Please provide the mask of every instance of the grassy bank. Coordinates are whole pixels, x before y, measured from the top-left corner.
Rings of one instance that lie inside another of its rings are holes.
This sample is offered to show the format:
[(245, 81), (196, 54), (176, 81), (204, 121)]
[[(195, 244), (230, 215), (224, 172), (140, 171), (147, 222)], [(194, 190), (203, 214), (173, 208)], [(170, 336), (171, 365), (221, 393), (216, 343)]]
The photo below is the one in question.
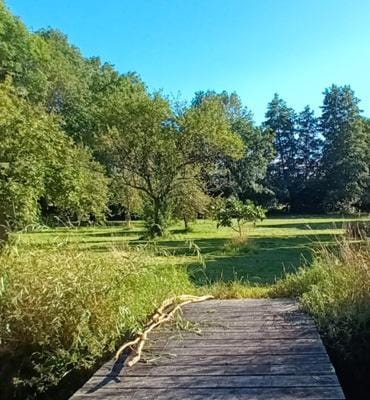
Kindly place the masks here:
[(343, 238), (338, 241), (336, 246), (324, 247), (314, 254), (312, 266), (301, 268), (295, 274), (290, 274), (271, 288), (270, 295), (293, 297), (298, 297), (304, 309), (313, 316), (346, 392), (349, 399), (369, 399), (370, 361), (370, 241), (352, 242)]
[(17, 248), (11, 248), (0, 257), (1, 268), (0, 289), (0, 328), (1, 348), (0, 359), (1, 371), (0, 390), (2, 399), (13, 398), (23, 399), (32, 398), (31, 393), (38, 398), (50, 388), (57, 385), (63, 379), (67, 384), (63, 389), (68, 389), (68, 375), (77, 370), (87, 370), (106, 355), (114, 351), (118, 342), (138, 331), (145, 322), (148, 315), (166, 298), (175, 294), (188, 293), (192, 288), (185, 270), (171, 265), (156, 265), (147, 253), (140, 251), (131, 250), (111, 251), (109, 257), (95, 256), (72, 247), (27, 251)]

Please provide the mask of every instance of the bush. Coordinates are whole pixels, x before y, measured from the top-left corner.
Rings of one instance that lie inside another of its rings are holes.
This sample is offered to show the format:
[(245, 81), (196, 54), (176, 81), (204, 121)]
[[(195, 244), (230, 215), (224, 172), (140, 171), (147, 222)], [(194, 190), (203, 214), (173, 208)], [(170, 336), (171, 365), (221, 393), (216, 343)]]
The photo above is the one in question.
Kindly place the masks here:
[(0, 363), (0, 390), (4, 399), (14, 397), (23, 399), (36, 397), (59, 383), (63, 377), (77, 370), (85, 370), (91, 367), (106, 354), (113, 351), (118, 343), (141, 328), (150, 313), (167, 297), (189, 291), (190, 287), (186, 272), (182, 268), (165, 265), (153, 265), (150, 255), (141, 251), (122, 251), (100, 256), (74, 249), (57, 247), (47, 251), (20, 251), (13, 247), (4, 252), (0, 257)]
[(323, 248), (315, 255), (312, 267), (308, 268), (302, 268), (295, 274), (291, 274), (276, 284), (270, 294), (277, 296), (298, 296), (304, 308), (314, 317), (337, 370), (345, 387), (351, 393), (355, 391), (365, 392), (370, 376), (369, 372), (370, 362), (370, 242), (353, 243), (344, 239), (331, 248)]

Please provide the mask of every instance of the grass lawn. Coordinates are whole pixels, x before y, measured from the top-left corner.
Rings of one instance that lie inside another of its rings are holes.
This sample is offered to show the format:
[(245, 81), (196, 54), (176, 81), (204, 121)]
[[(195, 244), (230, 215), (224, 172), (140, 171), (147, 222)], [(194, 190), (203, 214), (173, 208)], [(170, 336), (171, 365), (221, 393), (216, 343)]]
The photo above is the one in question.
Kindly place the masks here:
[[(199, 286), (219, 281), (228, 282), (237, 280), (251, 285), (266, 286), (272, 283), (286, 272), (291, 272), (304, 263), (310, 261), (313, 249), (321, 244), (333, 242), (334, 236), (343, 234), (343, 224), (354, 219), (346, 218), (314, 217), (269, 218), (248, 229), (247, 245), (236, 249), (227, 244), (237, 235), (229, 228), (216, 228), (216, 222), (208, 220), (199, 220), (192, 224), (192, 232), (184, 232), (181, 224), (172, 226), (168, 235), (149, 245), (154, 245), (157, 261), (170, 262), (187, 266), (191, 277), (195, 284)], [(142, 221), (134, 222), (129, 230), (120, 222), (107, 226), (97, 226), (91, 227), (46, 229), (20, 234), (18, 240), (22, 246), (35, 246), (45, 248), (58, 245), (62, 242), (77, 244), (79, 248), (103, 256), (114, 248), (118, 250), (127, 246), (144, 246), (149, 244), (142, 238), (144, 229)], [(191, 243), (199, 247), (203, 260), (200, 259)]]

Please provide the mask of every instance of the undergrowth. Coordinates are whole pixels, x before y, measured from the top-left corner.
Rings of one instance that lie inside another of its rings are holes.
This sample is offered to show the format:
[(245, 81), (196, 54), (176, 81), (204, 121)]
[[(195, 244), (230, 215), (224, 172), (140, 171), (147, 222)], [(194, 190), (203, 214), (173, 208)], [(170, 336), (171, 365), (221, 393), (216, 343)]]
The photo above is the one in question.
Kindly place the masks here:
[(336, 246), (323, 247), (316, 253), (311, 266), (299, 269), (297, 273), (287, 275), (285, 279), (278, 282), (270, 291), (270, 296), (298, 297), (303, 308), (313, 316), (327, 347), (344, 386), (352, 398), (361, 399), (368, 399), (368, 384), (370, 377), (370, 247), (369, 241), (354, 242), (346, 239), (337, 240)]
[(26, 251), (12, 246), (0, 256), (0, 390), (2, 399), (13, 398), (25, 399), (30, 398), (38, 398), (76, 370), (87, 370), (106, 354), (114, 351), (118, 343), (141, 328), (150, 313), (166, 298), (177, 294), (188, 293), (192, 290), (186, 271), (182, 268), (169, 265), (156, 265), (150, 256), (143, 250), (112, 251), (108, 256), (101, 257), (66, 246), (45, 250)]

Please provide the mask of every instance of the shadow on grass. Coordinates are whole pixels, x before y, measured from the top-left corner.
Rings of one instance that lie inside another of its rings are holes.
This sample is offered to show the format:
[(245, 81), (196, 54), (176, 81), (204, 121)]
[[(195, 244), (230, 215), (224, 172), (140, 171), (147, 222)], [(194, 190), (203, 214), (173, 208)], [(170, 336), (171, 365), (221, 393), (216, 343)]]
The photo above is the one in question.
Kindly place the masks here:
[(290, 223), (266, 224), (262, 224), (257, 227), (260, 228), (272, 228), (279, 229), (288, 228), (292, 228), (304, 230), (312, 230), (335, 229), (341, 229), (343, 226), (344, 222), (314, 222), (310, 223), (294, 223), (288, 224)]
[(123, 230), (107, 232), (101, 233), (103, 232), (98, 232), (94, 233), (94, 232), (85, 234), (82, 236), (95, 237), (97, 238), (102, 237), (108, 237), (106, 238), (113, 237), (123, 237), (134, 236), (138, 236), (143, 234), (143, 230), (141, 229), (133, 229), (127, 230), (129, 229), (125, 229)]
[(324, 243), (331, 243), (333, 239), (332, 235), (324, 234), (316, 238), (316, 240), (304, 236), (268, 238), (257, 238), (251, 239), (251, 243), (243, 252), (227, 254), (205, 254), (205, 266), (200, 266), (200, 263), (193, 263), (189, 265), (188, 270), (191, 279), (195, 285), (200, 286), (220, 281), (227, 282), (238, 281), (243, 282), (247, 282), (252, 285), (264, 285), (273, 283), (287, 273), (295, 271), (299, 267), (312, 261), (312, 251), (314, 247), (320, 246)]

